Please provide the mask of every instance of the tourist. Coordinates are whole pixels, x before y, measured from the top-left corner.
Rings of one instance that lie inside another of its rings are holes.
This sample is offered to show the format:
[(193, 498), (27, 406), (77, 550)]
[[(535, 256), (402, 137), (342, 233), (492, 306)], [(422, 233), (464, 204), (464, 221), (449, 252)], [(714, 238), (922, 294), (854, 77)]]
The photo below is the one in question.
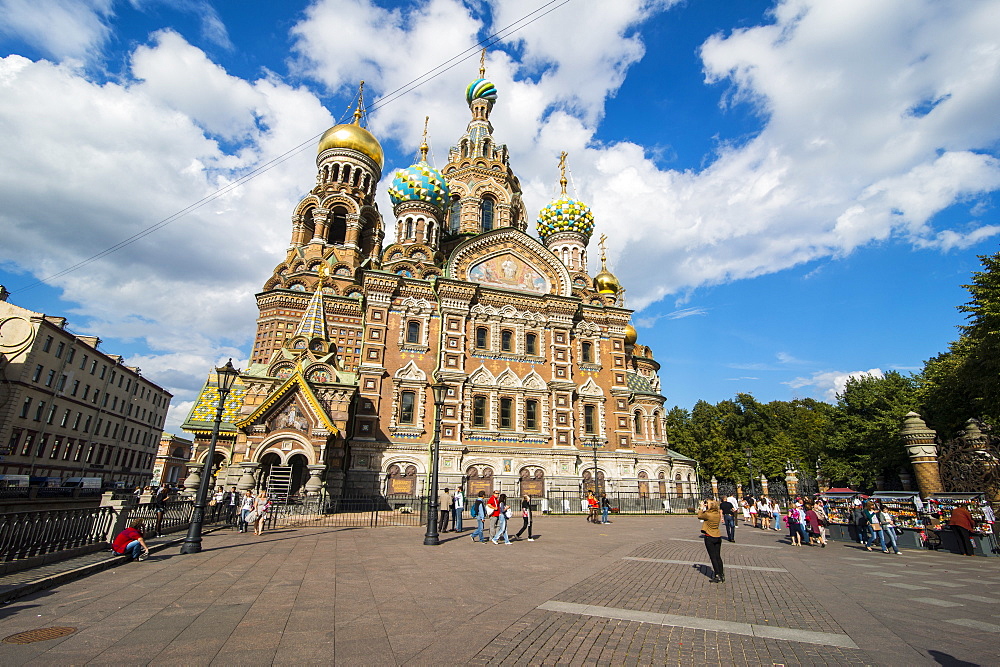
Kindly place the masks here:
[(588, 522), (599, 523), (598, 517), (599, 505), (598, 501), (593, 491), (589, 491), (586, 500), (588, 510), (588, 514), (587, 518)]
[(720, 510), (722, 518), (724, 522), (728, 541), (732, 543), (735, 542), (736, 516), (735, 499), (731, 497), (727, 497), (720, 505)]
[(505, 544), (510, 545), (511, 543), (507, 533), (507, 521), (509, 517), (509, 509), (506, 504), (507, 497), (506, 494), (500, 494), (498, 501), (497, 528), (491, 540), (493, 544), (498, 544), (499, 537), (503, 537)]
[(471, 510), (471, 515), (477, 520), (477, 525), (476, 529), (471, 536), (474, 543), (478, 541), (484, 544), (487, 540), (484, 534), (488, 512), (486, 504), (484, 491), (479, 491), (478, 495), (473, 504)]
[(868, 516), (864, 509), (860, 495), (855, 495), (852, 501), (852, 507), (851, 522), (855, 525), (857, 536), (857, 542), (861, 544), (866, 544), (868, 540), (869, 526), (869, 521)]
[(222, 486), (218, 486), (209, 503), (210, 506), (217, 506), (221, 504), (223, 500), (224, 496), (224, 490)]
[(895, 555), (902, 555), (898, 548), (897, 539), (897, 529), (895, 525), (894, 519), (881, 503), (879, 503), (877, 517), (881, 526), (885, 544), (887, 548), (887, 553), (890, 548)]
[(601, 524), (609, 524), (610, 522), (608, 517), (611, 509), (611, 504), (609, 500), (606, 495), (602, 493), (600, 502), (601, 512)]
[(233, 486), (230, 491), (225, 493), (223, 497), (222, 502), (226, 512), (226, 525), (229, 527), (236, 527), (236, 521), (240, 503), (240, 495), (235, 486)]
[(438, 533), (448, 532), (447, 529), (452, 511), (453, 497), (446, 486), (438, 496), (439, 518)]
[(974, 529), (973, 519), (971, 513), (964, 507), (959, 505), (954, 508), (951, 513), (948, 524), (955, 533), (959, 543), (960, 553), (966, 556), (974, 556), (974, 547), (972, 543), (972, 533)]
[(790, 544), (794, 546), (801, 546), (801, 533), (799, 528), (797, 507), (796, 509), (793, 505), (789, 510), (785, 517), (785, 522), (789, 532)]
[(719, 503), (713, 499), (703, 501), (697, 517), (703, 521), (701, 531), (713, 570), (713, 575), (709, 582), (714, 583), (721, 583), (725, 581), (723, 565), (721, 555), (721, 538), (719, 527), (722, 517)]
[(527, 529), (528, 535), (528, 541), (534, 541), (532, 533), (533, 515), (530, 500), (530, 496), (527, 494), (523, 494), (521, 498), (521, 507), (523, 522), (521, 529), (515, 534), (514, 539), (519, 540), (522, 533)]
[(251, 512), (253, 511), (255, 503), (255, 497), (252, 490), (248, 490), (243, 495), (240, 510), (239, 532), (245, 533), (248, 528), (248, 518)]
[(463, 532), (463, 527), (464, 499), (464, 495), (461, 488), (456, 488), (453, 498), (452, 511), (452, 532)]
[(770, 505), (773, 521), (773, 529), (780, 532), (782, 519), (780, 502), (775, 499), (771, 499)]
[(872, 501), (867, 501), (864, 506), (864, 511), (868, 521), (869, 537), (865, 544), (865, 549), (871, 551), (877, 537), (880, 544), (882, 553), (887, 553), (883, 532), (877, 516), (878, 511), (875, 505)]
[(752, 527), (757, 528), (758, 526), (758, 521), (757, 500), (751, 496), (746, 499), (747, 501), (747, 506), (750, 517), (750, 522)]
[(165, 485), (160, 487), (153, 501), (153, 504), (156, 518), (154, 534), (154, 537), (160, 537), (163, 532), (163, 521), (167, 508), (167, 503), (170, 496), (170, 489)]
[(766, 496), (762, 496), (758, 499), (757, 506), (757, 515), (760, 523), (759, 527), (763, 530), (767, 530), (770, 526), (772, 516), (771, 515), (771, 510)]
[(130, 561), (144, 561), (148, 556), (149, 550), (144, 540), (144, 536), (142, 531), (144, 524), (142, 520), (137, 519), (131, 522), (130, 526), (118, 534), (114, 539), (112, 543), (112, 548), (115, 553), (128, 556)]
[(829, 520), (822, 499), (817, 499), (813, 506), (813, 511), (816, 516), (818, 524), (819, 541), (822, 548), (823, 548), (827, 545), (826, 530)]
[(809, 545), (819, 545), (823, 547), (827, 546), (821, 541), (821, 530), (819, 516), (816, 512), (814, 504), (810, 501), (806, 501), (804, 506), (805, 510), (805, 524), (807, 527)]
[(745, 497), (740, 500), (740, 504), (741, 512), (743, 517), (744, 525), (749, 524), (750, 518), (749, 505)]
[(252, 522), (255, 527), (254, 533), (259, 536), (263, 534), (264, 530), (264, 525), (268, 517), (269, 512), (271, 508), (271, 503), (268, 497), (266, 490), (261, 490), (258, 496), (255, 498), (253, 510), (251, 513)]
[(490, 518), (490, 523), (491, 537), (498, 534), (499, 516), (500, 512), (499, 508), (500, 502), (499, 497), (496, 491), (492, 491), (487, 503), (487, 508)]

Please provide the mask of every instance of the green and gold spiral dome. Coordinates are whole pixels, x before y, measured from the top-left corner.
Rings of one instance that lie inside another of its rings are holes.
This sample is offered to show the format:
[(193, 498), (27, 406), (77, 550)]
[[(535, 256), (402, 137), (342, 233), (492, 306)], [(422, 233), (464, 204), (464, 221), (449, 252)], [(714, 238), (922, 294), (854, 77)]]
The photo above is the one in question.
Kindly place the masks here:
[(590, 208), (586, 204), (565, 195), (551, 202), (540, 211), (536, 226), (537, 233), (543, 242), (552, 234), (563, 231), (570, 231), (582, 234), (589, 238), (594, 231), (594, 217)]
[(497, 90), (494, 84), (490, 81), (483, 78), (479, 78), (471, 82), (468, 86), (466, 92), (467, 102), (470, 104), (477, 99), (485, 99), (493, 101), (497, 100)]

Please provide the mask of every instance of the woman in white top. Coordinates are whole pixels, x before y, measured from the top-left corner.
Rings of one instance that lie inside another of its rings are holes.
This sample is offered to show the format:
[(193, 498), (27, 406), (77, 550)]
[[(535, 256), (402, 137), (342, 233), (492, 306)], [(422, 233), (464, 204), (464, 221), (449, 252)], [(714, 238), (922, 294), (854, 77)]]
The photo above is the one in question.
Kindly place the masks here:
[(760, 522), (760, 529), (767, 530), (770, 526), (772, 515), (770, 505), (766, 497), (762, 496), (758, 501), (757, 506), (758, 517)]
[(249, 514), (254, 509), (255, 497), (252, 490), (248, 490), (243, 495), (240, 510), (239, 532), (246, 532), (248, 527), (247, 519)]

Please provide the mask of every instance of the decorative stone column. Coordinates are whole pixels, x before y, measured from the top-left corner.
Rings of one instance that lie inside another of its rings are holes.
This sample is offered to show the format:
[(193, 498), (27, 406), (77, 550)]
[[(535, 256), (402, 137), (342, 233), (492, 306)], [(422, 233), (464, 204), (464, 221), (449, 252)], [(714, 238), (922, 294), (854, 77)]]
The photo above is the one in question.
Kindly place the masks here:
[(184, 484), (184, 492), (186, 496), (193, 497), (197, 495), (200, 484), (200, 474), (203, 467), (193, 459), (186, 464), (187, 469), (187, 473)]
[(763, 496), (768, 496), (769, 492), (768, 481), (765, 475), (761, 474), (760, 479), (761, 487)]
[(937, 447), (935, 443), (936, 433), (928, 428), (918, 413), (910, 412), (906, 416), (899, 434), (907, 450), (916, 478), (919, 494), (924, 498), (943, 491), (941, 483), (937, 458)]
[(786, 483), (788, 496), (792, 498), (798, 494), (798, 485), (797, 470), (791, 467), (786, 469), (786, 475), (785, 479)]
[(307, 468), (310, 476), (305, 484), (304, 489), (308, 496), (315, 496), (319, 494), (324, 483), (320, 476), (326, 471), (326, 466), (322, 464), (317, 465), (308, 465)]
[(260, 464), (253, 462), (243, 462), (239, 464), (241, 471), (241, 475), (237, 484), (237, 489), (242, 492), (253, 490), (256, 484), (256, 477)]
[(718, 482), (717, 478), (713, 475), (711, 479), (711, 485), (712, 489), (713, 497), (719, 499)]

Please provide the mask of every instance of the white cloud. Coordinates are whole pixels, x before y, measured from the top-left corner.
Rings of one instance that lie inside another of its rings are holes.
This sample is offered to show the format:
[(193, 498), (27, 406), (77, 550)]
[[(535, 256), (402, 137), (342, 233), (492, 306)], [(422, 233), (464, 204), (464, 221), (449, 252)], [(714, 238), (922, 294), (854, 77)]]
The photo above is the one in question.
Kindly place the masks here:
[(107, 22), (113, 14), (113, 0), (0, 0), (0, 14), (4, 17), (0, 24), (0, 33), (19, 38), (41, 50), (57, 60), (84, 60), (98, 57), (101, 49), (111, 32)]
[(883, 371), (878, 368), (873, 368), (866, 371), (853, 371), (849, 372), (839, 371), (830, 371), (818, 372), (809, 377), (801, 377), (782, 383), (794, 389), (811, 388), (810, 394), (818, 395), (824, 400), (831, 403), (836, 403), (837, 395), (842, 393), (850, 379), (866, 377), (883, 378)]

